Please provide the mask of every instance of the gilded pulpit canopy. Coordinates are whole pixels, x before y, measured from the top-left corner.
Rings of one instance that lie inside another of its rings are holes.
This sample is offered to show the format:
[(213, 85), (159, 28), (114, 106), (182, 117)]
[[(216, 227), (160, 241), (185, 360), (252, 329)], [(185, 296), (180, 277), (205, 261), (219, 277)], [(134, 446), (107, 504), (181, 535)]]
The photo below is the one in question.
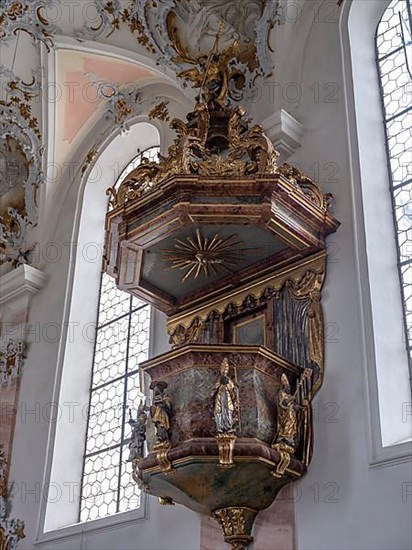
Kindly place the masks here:
[[(311, 400), (323, 382), (324, 334), (321, 294), (326, 264), (326, 237), (340, 226), (331, 213), (332, 200), (308, 177), (289, 165), (277, 166), (278, 154), (260, 126), (251, 122), (242, 106), (233, 104), (230, 83), (236, 72), (230, 60), (240, 47), (236, 40), (225, 50), (219, 50), (219, 33), (210, 53), (180, 75), (192, 81), (199, 92), (194, 108), (185, 121), (174, 119), (170, 124), (177, 134), (166, 156), (160, 156), (158, 162), (146, 160), (124, 180), (118, 190), (110, 189), (112, 208), (107, 215), (105, 270), (116, 278), (118, 286), (167, 313), (171, 350), (140, 365), (142, 389), (150, 378), (151, 402), (147, 424), (147, 455), (140, 457), (143, 435), (135, 424), (137, 450), (133, 462), (134, 478), (140, 487), (166, 502), (178, 502), (196, 511), (213, 516), (222, 526), (225, 540), (237, 549), (245, 548), (252, 539), (251, 531), (256, 513), (269, 506), (284, 485), (302, 477), (310, 462), (313, 446)], [(211, 489), (204, 492), (200, 478)], [(258, 329), (259, 339), (249, 334)]]

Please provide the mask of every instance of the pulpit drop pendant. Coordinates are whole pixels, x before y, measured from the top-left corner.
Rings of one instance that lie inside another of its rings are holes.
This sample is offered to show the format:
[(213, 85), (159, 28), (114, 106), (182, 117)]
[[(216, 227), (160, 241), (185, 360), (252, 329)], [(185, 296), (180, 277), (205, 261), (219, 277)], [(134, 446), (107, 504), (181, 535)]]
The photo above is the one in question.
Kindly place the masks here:
[[(312, 399), (322, 384), (324, 364), (324, 324), (320, 299), (326, 264), (325, 238), (340, 226), (330, 212), (331, 196), (323, 194), (318, 185), (290, 165), (276, 166), (277, 153), (259, 125), (251, 127), (242, 107), (228, 107), (223, 81), (209, 81), (206, 71), (198, 100), (186, 123), (176, 119), (170, 124), (178, 134), (167, 155), (157, 163), (146, 160), (130, 174), (117, 191), (110, 189), (112, 208), (107, 215), (105, 271), (116, 278), (117, 286), (167, 313), (171, 350), (140, 365), (142, 387), (153, 390), (152, 404), (140, 404), (136, 420), (130, 419), (133, 432), (130, 450), (134, 479), (143, 490), (160, 498), (162, 504), (180, 503), (195, 511), (213, 516), (222, 528), (225, 540), (238, 550), (244, 548), (253, 540), (251, 533), (256, 513), (270, 506), (281, 488), (304, 475), (312, 457)], [(144, 439), (149, 450), (144, 457)]]

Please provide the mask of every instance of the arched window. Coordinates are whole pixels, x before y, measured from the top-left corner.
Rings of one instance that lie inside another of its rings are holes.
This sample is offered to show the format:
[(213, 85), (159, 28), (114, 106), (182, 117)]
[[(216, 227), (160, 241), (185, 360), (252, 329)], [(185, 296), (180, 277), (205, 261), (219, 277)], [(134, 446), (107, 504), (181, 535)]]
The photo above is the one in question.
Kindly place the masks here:
[[(139, 495), (136, 485), (131, 478), (131, 465), (127, 462), (130, 431), (128, 421), (127, 408), (133, 409), (142, 396), (140, 392), (138, 365), (148, 358), (149, 348), (150, 316), (150, 306), (127, 293), (117, 289), (114, 279), (103, 273), (101, 277), (96, 329), (87, 431), (83, 469), (80, 514), (80, 521), (88, 521), (137, 508), (139, 504)], [(129, 173), (139, 165), (143, 157), (156, 161), (160, 147), (154, 146), (142, 152), (128, 164), (119, 177), (117, 185), (121, 183)]]
[[(61, 410), (70, 407), (70, 414), (60, 414), (59, 421), (54, 423), (50, 432), (50, 447), (46, 469), (46, 486), (63, 488), (60, 498), (49, 498), (42, 503), (43, 533), (52, 539), (53, 533), (97, 531), (103, 526), (146, 520), (148, 501), (133, 488), (132, 500), (127, 447), (130, 431), (127, 421), (127, 406), (136, 407), (139, 393), (137, 363), (147, 358), (158, 345), (157, 325), (162, 322), (154, 311), (128, 294), (123, 295), (115, 287), (114, 281), (101, 272), (105, 217), (108, 206), (107, 189), (119, 184), (144, 156), (157, 155), (161, 136), (155, 125), (142, 120), (132, 125), (128, 132), (112, 136), (103, 144), (94, 163), (79, 182), (73, 197), (75, 201), (75, 215), (69, 238), (72, 245), (68, 265), (69, 269), (62, 322), (63, 327), (56, 374), (55, 400)], [(148, 339), (148, 326), (150, 322), (150, 333), (155, 332), (154, 338)], [(67, 485), (69, 479), (70, 490), (63, 490)]]
[(412, 343), (412, 8), (410, 0), (393, 0), (386, 9), (378, 25), (376, 37), (377, 58), (381, 87), (388, 159), (388, 167), (398, 253), (398, 265), (400, 277), (405, 326), (405, 340), (408, 353), (409, 363), (411, 369)]

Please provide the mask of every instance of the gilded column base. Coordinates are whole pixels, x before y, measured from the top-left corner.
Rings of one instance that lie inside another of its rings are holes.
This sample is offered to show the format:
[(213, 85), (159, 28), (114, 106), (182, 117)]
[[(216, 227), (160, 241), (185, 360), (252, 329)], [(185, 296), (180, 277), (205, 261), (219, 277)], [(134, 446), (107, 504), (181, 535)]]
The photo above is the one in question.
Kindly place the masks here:
[(231, 467), (233, 464), (233, 453), (236, 437), (235, 435), (225, 434), (217, 434), (215, 437), (217, 443), (219, 455), (219, 465), (226, 467)]
[(216, 510), (212, 513), (212, 517), (219, 523), (223, 531), (225, 543), (226, 542), (231, 545), (232, 550), (246, 550), (247, 547), (253, 540), (251, 533), (254, 521), (257, 514), (257, 511), (247, 507), (228, 507)]

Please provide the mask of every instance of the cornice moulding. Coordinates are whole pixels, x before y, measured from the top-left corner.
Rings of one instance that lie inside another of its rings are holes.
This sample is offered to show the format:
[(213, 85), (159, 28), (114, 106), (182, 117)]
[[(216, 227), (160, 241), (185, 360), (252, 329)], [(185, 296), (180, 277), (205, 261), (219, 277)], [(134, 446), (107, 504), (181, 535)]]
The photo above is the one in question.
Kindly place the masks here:
[(45, 286), (46, 280), (46, 275), (38, 269), (28, 265), (22, 265), (1, 277), (0, 278), (0, 306), (4, 306), (6, 303), (10, 308), (11, 302), (16, 302), (25, 298), (29, 300), (31, 296), (36, 294)]
[(271, 140), (275, 148), (280, 154), (281, 160), (284, 161), (288, 158), (301, 146), (305, 128), (291, 115), (283, 109), (281, 109), (271, 115), (264, 121), (261, 123), (266, 134)]

